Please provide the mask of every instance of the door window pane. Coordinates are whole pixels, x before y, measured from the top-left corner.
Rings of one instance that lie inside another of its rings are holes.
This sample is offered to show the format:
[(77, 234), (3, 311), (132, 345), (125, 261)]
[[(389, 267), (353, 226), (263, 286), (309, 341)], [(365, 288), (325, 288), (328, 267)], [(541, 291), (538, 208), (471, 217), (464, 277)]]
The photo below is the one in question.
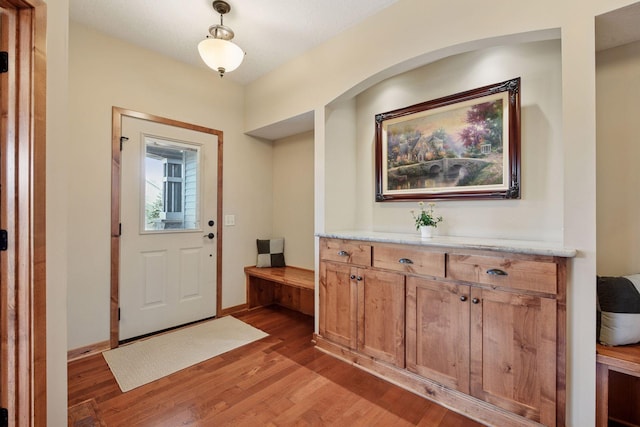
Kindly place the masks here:
[(199, 170), (200, 148), (194, 145), (149, 136), (145, 136), (144, 191), (144, 208), (145, 214), (144, 231), (171, 230), (191, 230), (199, 228)]

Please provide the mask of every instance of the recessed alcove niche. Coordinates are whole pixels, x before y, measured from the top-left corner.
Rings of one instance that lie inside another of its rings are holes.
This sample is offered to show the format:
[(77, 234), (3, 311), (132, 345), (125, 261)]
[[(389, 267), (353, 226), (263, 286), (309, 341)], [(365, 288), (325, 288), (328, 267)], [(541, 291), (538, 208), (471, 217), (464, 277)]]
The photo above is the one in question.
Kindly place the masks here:
[(324, 231), (352, 229), (405, 233), (416, 233), (409, 210), (416, 208), (415, 202), (375, 202), (374, 193), (375, 170), (374, 166), (375, 150), (374, 115), (384, 112), (518, 77), (522, 78), (521, 94), (522, 130), (522, 196), (520, 200), (437, 201), (437, 211), (446, 218), (438, 228), (439, 233), (448, 235), (539, 240), (562, 242), (563, 201), (562, 88), (562, 66), (560, 34), (558, 30), (549, 30), (490, 40), (484, 40), (429, 53), (409, 63), (399, 65), (367, 80), (325, 107), (324, 129), (316, 131), (316, 143), (322, 141), (321, 153), (324, 159), (324, 196), (316, 199), (316, 203), (324, 203)]
[(597, 270), (599, 275), (619, 275), (640, 273), (640, 223), (637, 219), (637, 213), (640, 208), (640, 193), (637, 189), (640, 182), (640, 169), (637, 165), (640, 158), (640, 140), (638, 136), (637, 121), (640, 116), (640, 24), (640, 3), (596, 17), (596, 155), (597, 199)]
[(273, 214), (272, 237), (283, 237), (285, 241), (285, 260), (288, 265), (314, 270), (315, 257), (314, 247), (314, 136), (312, 131), (307, 131), (274, 140), (272, 144), (273, 150)]
[[(596, 17), (595, 21), (596, 51), (596, 231), (597, 242), (596, 251), (597, 274), (603, 276), (618, 276), (640, 273), (640, 223), (637, 218), (637, 213), (640, 208), (640, 193), (638, 189), (640, 182), (640, 139), (638, 135), (637, 122), (640, 115), (640, 18), (640, 2)], [(618, 421), (623, 425), (640, 425), (640, 409), (637, 404), (640, 393), (640, 379), (615, 372), (610, 372), (609, 393), (609, 417)]]

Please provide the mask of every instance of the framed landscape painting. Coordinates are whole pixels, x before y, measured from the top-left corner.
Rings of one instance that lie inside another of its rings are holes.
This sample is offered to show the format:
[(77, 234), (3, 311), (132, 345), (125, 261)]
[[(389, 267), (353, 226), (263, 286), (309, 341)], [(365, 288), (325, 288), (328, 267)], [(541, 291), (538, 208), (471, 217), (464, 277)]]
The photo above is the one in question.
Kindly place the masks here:
[(376, 201), (423, 199), (520, 199), (520, 77), (507, 81), (456, 94), (381, 114), (375, 115), (376, 137)]

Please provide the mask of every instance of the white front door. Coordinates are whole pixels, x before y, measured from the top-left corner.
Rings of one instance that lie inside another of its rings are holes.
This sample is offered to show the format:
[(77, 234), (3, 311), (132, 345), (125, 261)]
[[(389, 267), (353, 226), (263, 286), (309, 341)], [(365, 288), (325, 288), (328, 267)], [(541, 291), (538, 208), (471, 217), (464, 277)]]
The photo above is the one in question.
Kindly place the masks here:
[(210, 317), (216, 316), (216, 232), (217, 152), (217, 136), (196, 131), (125, 116), (121, 119), (123, 139), (121, 161), (121, 220), (119, 296), (120, 310), (119, 339), (123, 340)]

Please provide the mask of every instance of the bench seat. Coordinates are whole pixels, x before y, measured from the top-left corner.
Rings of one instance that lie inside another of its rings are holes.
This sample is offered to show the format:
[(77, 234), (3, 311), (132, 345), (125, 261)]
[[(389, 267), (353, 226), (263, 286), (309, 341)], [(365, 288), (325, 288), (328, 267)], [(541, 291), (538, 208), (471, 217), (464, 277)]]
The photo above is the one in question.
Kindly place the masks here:
[[(609, 420), (609, 373), (612, 371), (635, 377), (640, 377), (640, 345), (620, 346), (610, 347), (597, 344), (596, 349), (596, 427), (604, 427), (608, 426)], [(636, 398), (640, 401), (640, 395)]]
[(244, 270), (246, 278), (247, 300), (249, 310), (250, 309), (273, 304), (278, 304), (301, 312), (310, 315), (314, 315), (314, 301), (315, 275), (314, 271), (291, 266), (261, 268), (253, 266), (246, 266)]

